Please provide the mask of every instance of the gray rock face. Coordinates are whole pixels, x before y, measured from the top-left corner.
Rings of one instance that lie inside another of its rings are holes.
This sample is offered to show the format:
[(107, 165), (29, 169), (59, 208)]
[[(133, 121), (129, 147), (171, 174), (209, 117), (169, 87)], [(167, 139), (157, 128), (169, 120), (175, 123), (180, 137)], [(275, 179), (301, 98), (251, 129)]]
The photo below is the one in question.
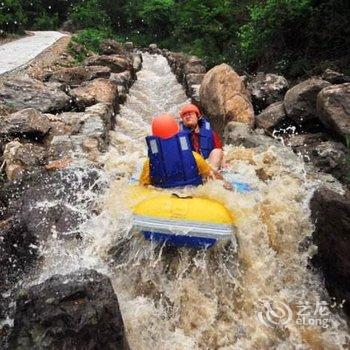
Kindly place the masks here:
[(0, 100), (6, 105), (16, 110), (19, 110), (27, 108), (34, 108), (42, 112), (57, 112), (67, 110), (70, 105), (70, 97), (61, 90), (59, 85), (52, 83), (45, 83), (29, 78), (15, 78), (6, 81), (0, 91)]
[(252, 101), (255, 111), (258, 112), (275, 102), (280, 101), (284, 98), (283, 97), (289, 86), (288, 80), (282, 76), (274, 74), (265, 74), (260, 71), (247, 85), (247, 87), (250, 92), (252, 97)]
[(10, 349), (99, 349), (124, 350), (129, 349), (125, 335), (124, 326), (120, 311), (117, 297), (114, 292), (111, 282), (107, 277), (93, 270), (81, 270), (67, 275), (55, 275), (42, 283), (21, 291), (17, 301), (17, 306), (14, 323), (14, 328), (10, 337)]
[(345, 139), (347, 135), (350, 135), (350, 83), (345, 83), (347, 84), (334, 85), (324, 88), (319, 94), (317, 98), (317, 109), (319, 118), (323, 124), (331, 130)]
[(132, 60), (127, 57), (120, 55), (103, 55), (99, 56), (95, 55), (97, 56), (92, 56), (86, 59), (84, 63), (88, 66), (106, 66), (110, 68), (112, 73), (118, 73), (122, 72), (126, 70), (132, 70)]
[(35, 109), (29, 108), (9, 115), (5, 117), (0, 117), (0, 137), (4, 136), (27, 135), (31, 135), (35, 136), (42, 137), (47, 134), (51, 126), (48, 117), (43, 114)]
[(57, 81), (65, 83), (71, 86), (77, 86), (81, 84), (86, 81), (92, 80), (98, 78), (109, 78), (111, 70), (109, 67), (101, 66), (77, 66), (79, 67), (62, 68), (52, 74), (49, 81)]
[(226, 144), (231, 144), (237, 146), (243, 146), (249, 148), (253, 148), (263, 146), (276, 145), (277, 141), (271, 138), (260, 133), (256, 130), (253, 131), (251, 126), (245, 123), (237, 122), (229, 122), (226, 126), (224, 132), (224, 140)]
[(314, 134), (308, 134), (294, 135), (285, 140), (286, 145), (292, 147), (293, 151), (303, 156), (304, 161), (312, 164), (321, 171), (332, 175), (343, 183), (349, 183), (348, 175), (350, 172), (350, 165), (346, 159), (350, 157), (350, 151), (340, 142), (331, 141), (328, 135), (324, 133), (318, 133)]
[(98, 151), (102, 151), (106, 149), (108, 141), (108, 132), (114, 127), (115, 119), (112, 106), (108, 104), (99, 103), (85, 109), (85, 112), (68, 112), (55, 116), (56, 123), (59, 123), (58, 130), (53, 130), (48, 156), (50, 160), (55, 160), (64, 157), (69, 157), (76, 153), (83, 155), (84, 153), (84, 144), (90, 140), (89, 145), (91, 145), (91, 139), (94, 139), (97, 143), (96, 147)]
[(78, 108), (83, 109), (87, 107), (97, 103), (101, 103), (110, 104), (116, 111), (118, 108), (118, 90), (116, 85), (112, 81), (103, 78), (99, 78), (85, 83), (69, 92), (70, 96), (73, 97), (74, 101)]
[[(97, 192), (101, 189), (102, 183), (99, 179), (100, 174), (97, 169), (91, 167), (87, 169), (82, 169), (76, 168), (73, 170), (65, 169), (58, 172), (49, 173), (42, 170), (27, 174), (17, 181), (9, 181), (3, 185), (0, 191), (0, 198), (6, 207), (4, 215), (5, 219), (14, 219), (24, 227), (26, 231), (35, 238), (37, 244), (43, 244), (55, 234), (59, 239), (76, 238), (79, 224), (86, 219), (86, 215), (93, 215), (86, 202), (88, 198), (87, 190), (89, 189), (93, 192)], [(76, 210), (79, 206), (80, 210)]]
[(316, 101), (318, 93), (325, 87), (329, 86), (331, 84), (321, 79), (311, 78), (299, 84), (288, 90), (284, 98), (284, 103), (287, 114), (291, 119), (300, 124), (310, 119), (317, 118), (316, 105)]
[(349, 283), (350, 277), (350, 257), (349, 253), (350, 249), (350, 196), (344, 196), (324, 188), (320, 188), (313, 196), (310, 203), (312, 218), (315, 223), (315, 231), (313, 235), (314, 242), (318, 247), (317, 255), (313, 259), (314, 264), (323, 270), (326, 286), (330, 293), (337, 298), (340, 304), (345, 299), (344, 310), (350, 317), (350, 287)]
[(269, 106), (258, 115), (255, 120), (256, 122), (256, 126), (260, 128), (262, 128), (268, 131), (270, 131), (273, 129), (281, 122), (286, 118), (286, 113), (285, 109), (284, 104), (283, 102), (278, 102), (274, 103)]

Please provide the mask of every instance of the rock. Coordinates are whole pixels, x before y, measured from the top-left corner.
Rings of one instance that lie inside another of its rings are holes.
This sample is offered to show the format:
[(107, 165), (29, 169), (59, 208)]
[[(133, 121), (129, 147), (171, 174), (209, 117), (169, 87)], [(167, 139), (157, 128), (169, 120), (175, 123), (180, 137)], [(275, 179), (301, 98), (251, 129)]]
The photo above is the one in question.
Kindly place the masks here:
[(127, 51), (132, 51), (134, 48), (133, 42), (125, 42), (124, 45), (124, 49)]
[(253, 126), (254, 120), (254, 112), (246, 90), (239, 76), (231, 67), (226, 64), (222, 64), (213, 68), (207, 72), (202, 82), (200, 89), (200, 97), (201, 105), (206, 115), (208, 115), (214, 126), (219, 130), (223, 130), (224, 126), (230, 121), (234, 121), (246, 123)]
[(283, 100), (283, 97), (289, 86), (288, 81), (282, 76), (274, 74), (265, 74), (260, 72), (248, 83), (247, 87), (251, 94), (253, 104), (255, 111), (259, 113), (263, 109), (275, 102)]
[(160, 49), (159, 51), (157, 44), (153, 44), (155, 43), (149, 45), (149, 51), (151, 54), (155, 54), (159, 53)]
[(110, 79), (113, 83), (117, 85), (118, 89), (119, 104), (120, 103), (124, 103), (127, 97), (127, 93), (128, 93), (130, 88), (134, 81), (134, 80), (129, 71), (125, 71), (121, 73), (112, 73)]
[(202, 82), (204, 78), (205, 74), (201, 73), (199, 74), (187, 74), (185, 77), (185, 84), (190, 87), (190, 86), (195, 85), (200, 85)]
[(29, 78), (13, 78), (5, 81), (2, 88), (0, 88), (0, 98), (4, 104), (18, 110), (28, 108), (34, 108), (42, 112), (57, 112), (67, 110), (70, 106), (70, 98), (61, 90), (57, 84), (47, 83), (43, 83), (37, 80)]
[(68, 132), (58, 132), (54, 131), (50, 145), (48, 156), (50, 160), (55, 160), (60, 159), (63, 157), (71, 157), (74, 155), (83, 155), (83, 146), (84, 140), (88, 137), (97, 139), (98, 141), (100, 151), (104, 151), (108, 144), (108, 139), (109, 131), (112, 130), (115, 124), (115, 115), (112, 106), (107, 104), (99, 103), (85, 109), (85, 112), (68, 112), (55, 116), (56, 120), (59, 120), (61, 124), (65, 125), (65, 129), (61, 127), (61, 131), (65, 130)]
[(278, 142), (270, 137), (266, 136), (262, 133), (259, 133), (257, 130), (253, 131), (251, 126), (247, 123), (235, 122), (229, 122), (226, 126), (224, 132), (224, 138), (225, 144), (231, 144), (237, 146), (243, 146), (249, 148), (261, 147), (266, 146), (276, 145)]
[(51, 81), (57, 81), (62, 82), (74, 87), (79, 85), (86, 81), (89, 81), (98, 78), (109, 78), (111, 70), (109, 67), (101, 66), (78, 66), (76, 67), (62, 68), (52, 74), (50, 78)]
[(184, 66), (184, 73), (185, 75), (192, 74), (202, 74), (206, 73), (206, 69), (201, 60), (198, 58), (194, 56), (192, 56), (187, 62)]
[(200, 99), (199, 94), (200, 86), (205, 74), (187, 74), (189, 75), (185, 75), (184, 82), (185, 87), (186, 91), (186, 95), (191, 98), (194, 102), (200, 103)]
[(342, 143), (338, 142), (332, 141), (328, 135), (324, 133), (318, 133), (314, 134), (309, 134), (293, 135), (284, 141), (286, 145), (292, 147), (293, 151), (302, 156), (305, 162), (312, 164), (321, 171), (331, 174), (340, 181), (344, 183), (349, 183), (348, 175), (350, 172), (350, 165), (347, 160), (350, 156), (350, 152)]
[(188, 89), (187, 94), (187, 96), (191, 98), (191, 101), (198, 105), (200, 104), (200, 86), (202, 85), (193, 85)]
[(6, 105), (2, 103), (0, 103), (0, 116), (5, 116), (10, 114), (16, 112), (16, 109)]
[(45, 164), (45, 160), (46, 152), (45, 147), (41, 145), (29, 143), (21, 143), (18, 141), (11, 141), (5, 145), (3, 158), (5, 162), (5, 172), (9, 180), (13, 180), (23, 175), (25, 169), (37, 166), (41, 166)]
[(331, 83), (332, 84), (341, 84), (345, 83), (350, 82), (350, 77), (343, 74), (330, 69), (326, 69), (321, 78)]
[(5, 219), (14, 218), (25, 228), (27, 232), (35, 237), (37, 244), (44, 245), (47, 239), (61, 239), (76, 238), (79, 234), (79, 225), (89, 217), (93, 215), (93, 209), (91, 205), (91, 196), (97, 192), (101, 191), (102, 186), (105, 186), (102, 175), (98, 169), (91, 167), (80, 168), (75, 167), (60, 170), (47, 172), (42, 169), (25, 174), (23, 177), (16, 181), (8, 181), (0, 188), (0, 199), (6, 206), (6, 210), (4, 214)]
[(283, 102), (275, 102), (269, 106), (259, 114), (256, 118), (256, 126), (263, 129), (267, 131), (271, 131), (279, 125), (286, 117), (286, 113)]
[(28, 108), (9, 115), (5, 117), (0, 117), (0, 137), (9, 135), (11, 136), (22, 135), (40, 139), (47, 134), (51, 127), (50, 120), (43, 114), (35, 109), (31, 108)]
[(72, 162), (73, 160), (70, 158), (66, 157), (61, 159), (49, 162), (46, 166), (45, 164), (45, 169), (49, 171), (55, 171), (60, 169), (64, 169), (68, 167)]
[[(6, 220), (0, 221), (0, 262), (1, 266), (0, 273), (0, 295), (3, 293), (19, 280), (24, 274), (29, 272), (30, 268), (33, 266), (38, 254), (36, 236), (27, 231), (25, 225), (18, 221), (14, 216)], [(0, 325), (0, 333), (1, 331), (1, 323)]]
[(65, 275), (54, 275), (43, 283), (33, 286), (26, 290), (22, 290), (18, 297), (13, 330), (10, 336), (10, 348), (15, 349), (23, 348), (34, 349), (104, 349), (125, 350), (129, 349), (125, 335), (124, 326), (117, 299), (110, 281), (107, 277), (93, 270), (84, 269)]
[(350, 133), (350, 82), (345, 84), (335, 85), (329, 86), (323, 89), (319, 94), (317, 98), (317, 110), (319, 118), (324, 125), (331, 130), (342, 137), (344, 140)]
[(105, 55), (97, 56), (98, 55), (87, 58), (84, 63), (88, 66), (106, 66), (110, 68), (112, 73), (119, 73), (128, 70), (132, 71), (132, 60), (127, 57), (120, 55)]
[(112, 73), (110, 77), (110, 79), (111, 81), (119, 86), (123, 86), (128, 89), (131, 87), (133, 81), (132, 78), (131, 74), (129, 71), (125, 71), (121, 73)]
[(299, 84), (288, 90), (284, 98), (284, 103), (287, 114), (289, 118), (300, 124), (310, 119), (317, 118), (316, 107), (316, 101), (318, 93), (325, 87), (331, 84), (321, 79), (315, 78), (311, 78)]
[(325, 279), (327, 289), (329, 290), (330, 294), (337, 298), (340, 304), (345, 299), (344, 310), (350, 317), (350, 287), (349, 283), (350, 277), (350, 257), (349, 253), (350, 249), (350, 198), (339, 194), (325, 188), (321, 188), (315, 192), (310, 202), (310, 206), (312, 218), (315, 224), (315, 230), (313, 234), (313, 241), (318, 247), (317, 253), (313, 258), (313, 263), (318, 267), (322, 269)]
[(140, 71), (142, 68), (142, 61), (143, 63), (142, 55), (139, 53), (135, 53), (133, 54), (132, 55), (132, 62), (133, 70), (136, 72)]
[(102, 78), (98, 78), (89, 82), (84, 83), (80, 86), (70, 91), (70, 95), (74, 100), (79, 109), (83, 109), (88, 106), (98, 103), (103, 103), (112, 105), (115, 110), (119, 109), (118, 108), (118, 91), (117, 86), (107, 79)]
[(122, 54), (124, 52), (124, 48), (122, 44), (112, 39), (106, 39), (102, 41), (99, 46), (100, 52), (104, 55), (118, 54)]

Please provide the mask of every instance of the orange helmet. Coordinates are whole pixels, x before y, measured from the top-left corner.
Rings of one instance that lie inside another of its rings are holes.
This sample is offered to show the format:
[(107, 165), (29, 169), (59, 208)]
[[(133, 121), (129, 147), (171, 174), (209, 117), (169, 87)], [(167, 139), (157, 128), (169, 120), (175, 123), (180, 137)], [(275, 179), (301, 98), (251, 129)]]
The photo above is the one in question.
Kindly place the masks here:
[(193, 112), (197, 114), (197, 118), (198, 117), (200, 116), (200, 112), (198, 108), (198, 107), (193, 104), (187, 104), (181, 109), (180, 114), (181, 119), (185, 114)]
[(163, 114), (155, 117), (152, 121), (152, 132), (153, 136), (154, 136), (166, 139), (171, 137), (175, 135), (179, 132), (179, 126), (175, 119), (176, 118), (171, 115), (167, 114)]

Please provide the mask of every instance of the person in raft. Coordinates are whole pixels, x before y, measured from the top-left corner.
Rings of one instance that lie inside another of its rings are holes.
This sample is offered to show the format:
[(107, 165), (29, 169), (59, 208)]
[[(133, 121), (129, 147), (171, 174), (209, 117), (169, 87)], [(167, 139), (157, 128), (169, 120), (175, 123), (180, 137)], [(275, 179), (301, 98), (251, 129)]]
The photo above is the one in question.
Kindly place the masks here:
[(207, 160), (214, 170), (220, 170), (223, 165), (223, 157), (222, 142), (219, 135), (211, 128), (209, 121), (202, 116), (197, 106), (193, 104), (187, 104), (181, 109), (180, 114), (181, 120), (179, 129), (190, 132), (190, 139), (192, 147), (192, 150), (202, 155), (203, 158)]
[[(174, 117), (170, 115), (164, 114), (154, 118), (152, 122), (152, 136), (146, 137), (149, 159), (145, 161), (140, 178), (140, 184), (145, 186), (150, 185), (163, 188), (170, 188), (201, 185), (205, 179), (218, 179), (222, 180), (222, 176), (217, 172), (212, 169), (199, 153), (192, 151), (188, 131), (180, 131), (179, 126)], [(224, 181), (224, 187), (228, 189), (232, 186)]]

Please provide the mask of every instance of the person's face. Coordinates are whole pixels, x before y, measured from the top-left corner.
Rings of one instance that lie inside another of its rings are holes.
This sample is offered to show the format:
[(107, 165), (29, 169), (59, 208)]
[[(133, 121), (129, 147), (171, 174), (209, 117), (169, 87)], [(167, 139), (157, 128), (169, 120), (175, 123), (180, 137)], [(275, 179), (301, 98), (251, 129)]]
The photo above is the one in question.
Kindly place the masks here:
[(190, 128), (194, 128), (197, 127), (198, 123), (198, 117), (196, 113), (194, 112), (188, 112), (181, 117), (182, 121), (186, 127)]

